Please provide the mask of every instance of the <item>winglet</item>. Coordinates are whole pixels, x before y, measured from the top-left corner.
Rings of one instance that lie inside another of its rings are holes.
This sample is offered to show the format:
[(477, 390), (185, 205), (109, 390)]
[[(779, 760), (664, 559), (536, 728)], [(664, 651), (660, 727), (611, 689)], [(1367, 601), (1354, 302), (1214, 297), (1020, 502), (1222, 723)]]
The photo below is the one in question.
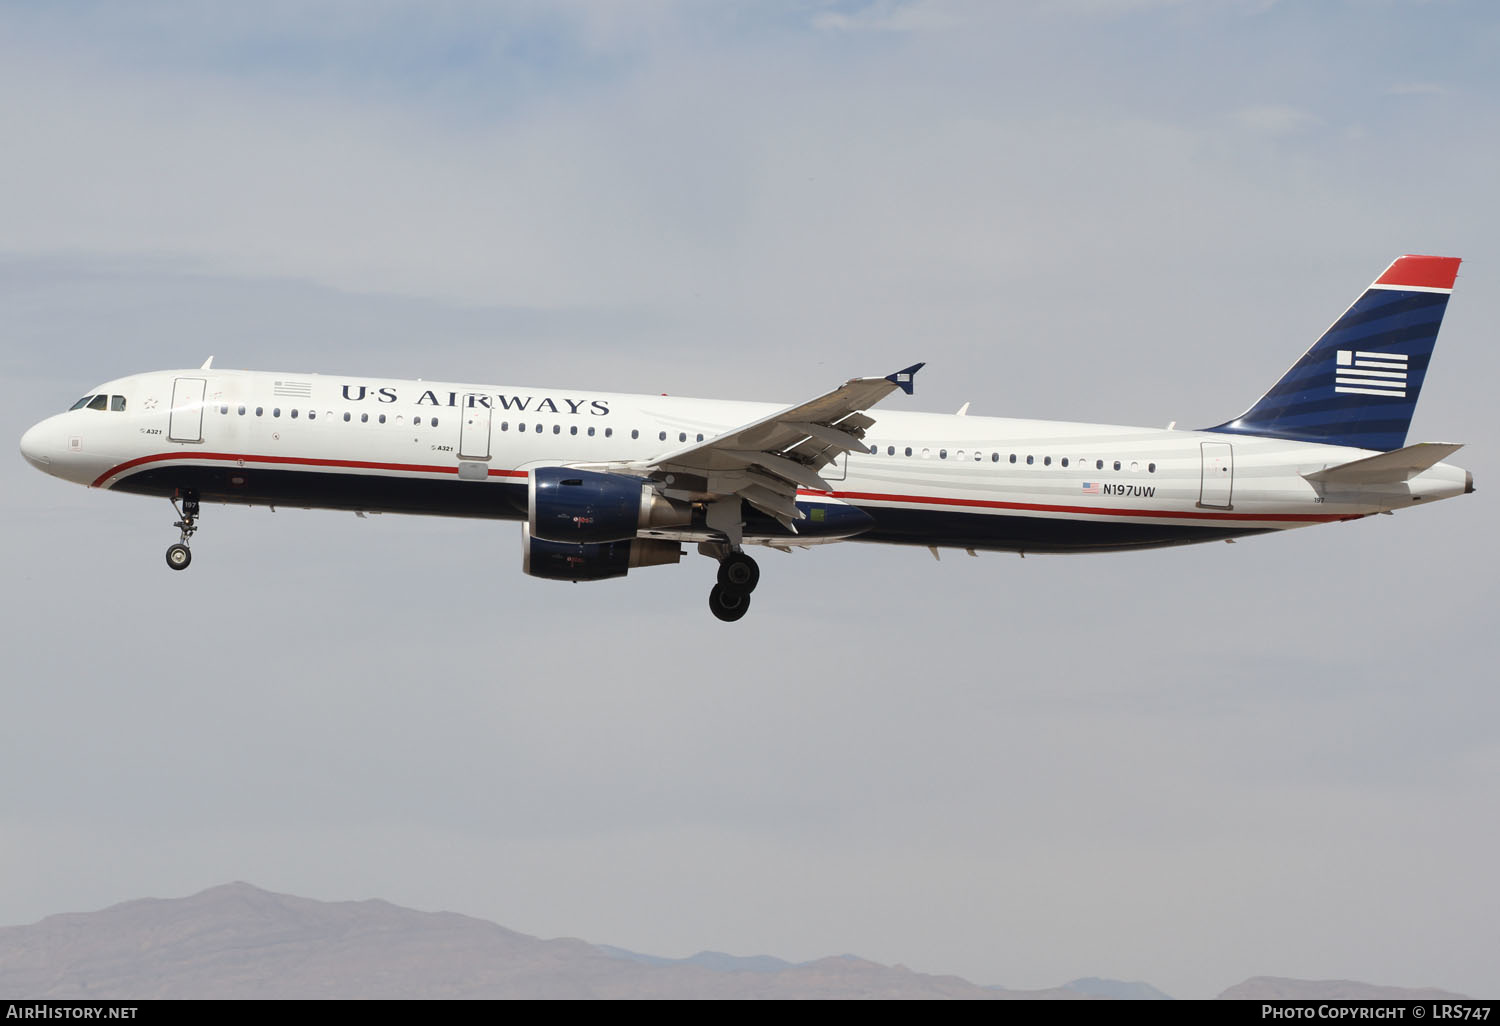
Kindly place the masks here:
[(925, 363), (918, 363), (887, 376), (886, 379), (899, 387), (908, 395), (913, 394), (913, 380), (915, 373), (925, 366)]

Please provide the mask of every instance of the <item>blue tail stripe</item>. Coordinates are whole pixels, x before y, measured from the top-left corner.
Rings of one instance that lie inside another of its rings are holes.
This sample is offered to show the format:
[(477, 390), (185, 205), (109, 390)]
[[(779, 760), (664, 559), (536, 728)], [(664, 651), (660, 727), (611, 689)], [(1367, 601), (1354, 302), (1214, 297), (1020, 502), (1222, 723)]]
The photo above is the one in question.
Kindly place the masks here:
[[(1449, 297), (1447, 293), (1371, 288), (1316, 342), (1289, 372), (1240, 418), (1205, 430), (1319, 442), (1385, 451), (1403, 447)], [(1374, 384), (1360, 378), (1360, 367), (1371, 362), (1362, 352), (1393, 366), (1365, 374)], [(1361, 388), (1365, 391), (1343, 391), (1339, 388)]]

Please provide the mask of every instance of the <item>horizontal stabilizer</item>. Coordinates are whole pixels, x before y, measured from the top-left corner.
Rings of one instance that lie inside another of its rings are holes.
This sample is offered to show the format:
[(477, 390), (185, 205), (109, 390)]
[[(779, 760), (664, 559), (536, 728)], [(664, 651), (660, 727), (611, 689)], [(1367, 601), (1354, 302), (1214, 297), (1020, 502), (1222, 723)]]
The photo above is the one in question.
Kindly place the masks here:
[(1418, 443), (1377, 455), (1302, 475), (1306, 480), (1316, 483), (1350, 485), (1388, 484), (1408, 481), (1435, 465), (1461, 448), (1463, 444), (1431, 443)]

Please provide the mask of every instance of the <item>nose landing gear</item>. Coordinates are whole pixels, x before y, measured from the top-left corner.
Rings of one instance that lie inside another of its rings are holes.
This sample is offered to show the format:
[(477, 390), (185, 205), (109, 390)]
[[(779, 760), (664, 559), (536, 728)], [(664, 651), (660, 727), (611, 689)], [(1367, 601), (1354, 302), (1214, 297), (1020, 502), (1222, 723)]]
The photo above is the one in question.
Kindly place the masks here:
[(750, 597), (759, 580), (760, 572), (755, 560), (741, 551), (732, 551), (721, 559), (718, 574), (718, 582), (711, 591), (709, 601), (711, 611), (720, 621), (733, 622), (743, 617), (750, 607)]
[(173, 526), (180, 529), (180, 541), (167, 549), (165, 558), (168, 566), (174, 570), (184, 570), (191, 564), (191, 555), (189, 544), (191, 537), (197, 530), (196, 522), (200, 512), (200, 506), (196, 494), (190, 492), (183, 495), (180, 508), (176, 498), (171, 499), (174, 510), (178, 513), (179, 519)]

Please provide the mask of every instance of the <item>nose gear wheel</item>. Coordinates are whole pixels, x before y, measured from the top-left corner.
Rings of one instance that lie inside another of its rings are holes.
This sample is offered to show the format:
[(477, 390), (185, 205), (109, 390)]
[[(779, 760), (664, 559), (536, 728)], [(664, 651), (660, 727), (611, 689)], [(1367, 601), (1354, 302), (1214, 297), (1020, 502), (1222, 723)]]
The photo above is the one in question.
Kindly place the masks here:
[(171, 569), (180, 571), (185, 569), (191, 564), (190, 539), (197, 529), (197, 520), (200, 514), (200, 505), (196, 494), (188, 493), (183, 496), (180, 508), (176, 497), (170, 500), (180, 519), (173, 525), (180, 530), (180, 541), (168, 548), (165, 555), (167, 564)]

